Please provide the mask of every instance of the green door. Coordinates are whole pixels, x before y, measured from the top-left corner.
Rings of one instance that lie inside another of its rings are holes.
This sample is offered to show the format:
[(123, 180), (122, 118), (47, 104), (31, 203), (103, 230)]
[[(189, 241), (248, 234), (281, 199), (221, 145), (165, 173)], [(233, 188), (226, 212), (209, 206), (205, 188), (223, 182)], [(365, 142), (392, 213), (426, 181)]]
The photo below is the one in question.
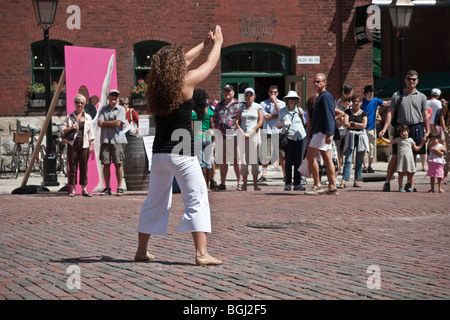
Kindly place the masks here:
[(235, 94), (235, 98), (241, 102), (245, 102), (244, 95), (244, 90), (249, 87), (254, 88), (255, 83), (255, 79), (254, 77), (236, 76), (222, 76), (221, 81), (221, 88), (222, 88), (227, 84), (231, 84), (234, 88)]

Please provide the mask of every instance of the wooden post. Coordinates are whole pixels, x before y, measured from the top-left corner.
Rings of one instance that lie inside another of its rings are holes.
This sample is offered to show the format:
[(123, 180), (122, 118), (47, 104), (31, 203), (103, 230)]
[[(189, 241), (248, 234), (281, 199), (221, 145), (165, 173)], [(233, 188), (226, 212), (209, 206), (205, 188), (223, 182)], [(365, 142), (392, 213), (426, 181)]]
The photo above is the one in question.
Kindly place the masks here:
[(52, 100), (43, 125), (37, 142), (27, 169), (22, 182), (21, 187), (25, 187), (28, 181), (29, 176), (31, 172), (36, 158), (40, 150), (39, 151), (43, 139), (46, 133), (47, 127), (50, 125), (53, 113), (65, 82), (65, 69), (63, 69), (62, 73), (59, 80), (58, 85)]

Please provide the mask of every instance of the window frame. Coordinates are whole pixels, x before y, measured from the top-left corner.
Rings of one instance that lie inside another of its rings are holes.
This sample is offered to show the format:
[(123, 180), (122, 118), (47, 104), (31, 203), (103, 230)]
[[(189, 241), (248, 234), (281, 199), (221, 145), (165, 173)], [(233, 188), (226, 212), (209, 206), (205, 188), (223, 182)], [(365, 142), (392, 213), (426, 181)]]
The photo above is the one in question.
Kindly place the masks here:
[(151, 56), (149, 59), (149, 66), (147, 67), (142, 67), (138, 66), (138, 57), (136, 53), (140, 48), (147, 47), (152, 47), (152, 50), (154, 50), (153, 54), (157, 52), (160, 49), (165, 46), (170, 45), (169, 43), (163, 41), (153, 40), (146, 40), (134, 44), (133, 47), (133, 59), (134, 67), (133, 65), (134, 74), (134, 82), (136, 86), (139, 79), (145, 80), (145, 76), (143, 77), (139, 77), (138, 78), (137, 73), (143, 71), (148, 73), (150, 69), (151, 60)]
[[(36, 83), (36, 76), (35, 71), (39, 70), (40, 71), (45, 71), (45, 66), (40, 67), (35, 65), (36, 58), (35, 60), (36, 53), (35, 55), (35, 50), (40, 47), (44, 48), (44, 41), (40, 40), (31, 44), (31, 58), (30, 56), (31, 62), (31, 83), (34, 84)], [(50, 50), (50, 56), (55, 50), (51, 47), (61, 47), (64, 53), (64, 46), (72, 46), (72, 44), (68, 42), (62, 40), (58, 40), (49, 40), (51, 49)], [(57, 71), (60, 75), (65, 67), (65, 58), (63, 54), (63, 65), (56, 67), (50, 66), (50, 71), (51, 83), (59, 81), (59, 76), (56, 80), (52, 78), (53, 71)]]

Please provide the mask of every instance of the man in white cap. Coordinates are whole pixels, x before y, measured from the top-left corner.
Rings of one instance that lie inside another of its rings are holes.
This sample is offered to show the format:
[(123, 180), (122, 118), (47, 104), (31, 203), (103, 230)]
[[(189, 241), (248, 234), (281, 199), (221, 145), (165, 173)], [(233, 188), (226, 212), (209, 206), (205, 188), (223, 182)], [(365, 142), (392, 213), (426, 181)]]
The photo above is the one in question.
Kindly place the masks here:
[(105, 183), (105, 189), (99, 194), (102, 196), (111, 195), (110, 180), (110, 168), (111, 162), (114, 163), (116, 171), (116, 176), (118, 185), (117, 190), (117, 195), (120, 196), (124, 194), (122, 187), (124, 152), (124, 145), (128, 142), (122, 131), (126, 118), (126, 109), (118, 104), (119, 98), (119, 91), (115, 89), (111, 89), (108, 95), (108, 105), (103, 106), (100, 110), (97, 123), (101, 129), (100, 140), (101, 145), (100, 150), (100, 159), (103, 166), (103, 175)]
[(433, 88), (431, 91), (431, 96), (429, 100), (427, 102), (427, 107), (432, 109), (432, 114), (430, 120), (430, 128), (432, 131), (436, 131), (440, 133), (440, 139), (443, 141), (445, 138), (443, 129), (440, 123), (440, 115), (442, 108), (442, 104), (439, 98), (441, 94), (441, 90), (437, 88)]

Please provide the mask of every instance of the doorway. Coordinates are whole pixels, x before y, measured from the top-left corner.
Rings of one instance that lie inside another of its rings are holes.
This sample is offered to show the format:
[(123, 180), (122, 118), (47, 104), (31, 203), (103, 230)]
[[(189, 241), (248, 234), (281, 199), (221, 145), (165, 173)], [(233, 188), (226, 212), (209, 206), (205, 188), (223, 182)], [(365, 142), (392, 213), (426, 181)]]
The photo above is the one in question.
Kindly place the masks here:
[(255, 102), (259, 103), (269, 98), (268, 93), (270, 85), (277, 85), (279, 92), (278, 99), (282, 100), (287, 92), (285, 89), (285, 77), (255, 77), (241, 76), (243, 77), (235, 76), (230, 77), (226, 76), (222, 76), (221, 85), (222, 89), (227, 83), (233, 85), (235, 92), (235, 98), (241, 102), (245, 102), (244, 95), (244, 90), (249, 87), (254, 88), (256, 95)]
[(243, 93), (246, 88), (250, 87), (254, 89), (256, 94), (255, 102), (260, 102), (268, 99), (268, 93), (270, 85), (277, 85), (279, 89), (278, 99), (282, 99), (286, 93), (286, 88), (285, 77), (292, 74), (293, 67), (291, 58), (293, 53), (291, 48), (286, 47), (274, 44), (262, 43), (245, 43), (232, 46), (222, 49), (221, 58), (221, 80), (222, 88), (227, 83), (231, 84), (235, 87), (236, 98), (240, 101), (244, 101)]

